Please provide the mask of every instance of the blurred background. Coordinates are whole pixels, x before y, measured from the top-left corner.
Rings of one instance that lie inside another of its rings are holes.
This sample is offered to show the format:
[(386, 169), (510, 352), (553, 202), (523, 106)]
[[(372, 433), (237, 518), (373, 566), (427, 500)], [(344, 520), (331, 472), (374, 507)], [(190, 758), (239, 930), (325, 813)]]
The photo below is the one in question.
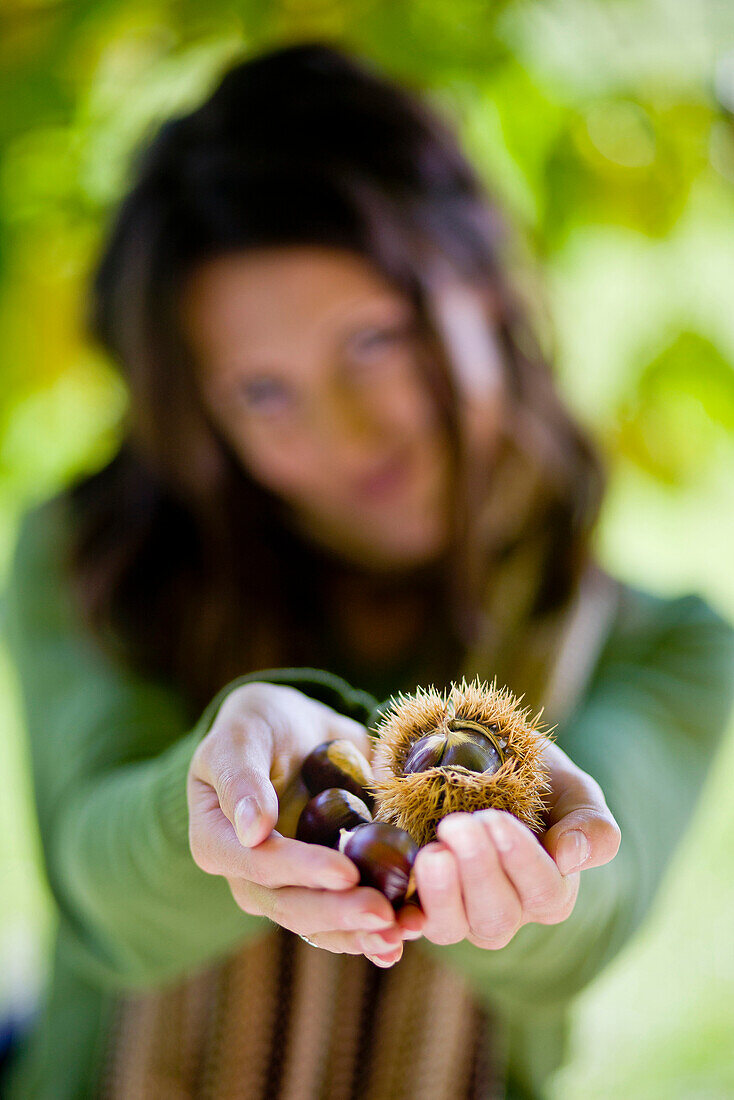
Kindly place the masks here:
[[(110, 366), (84, 339), (85, 284), (109, 210), (124, 188), (130, 151), (164, 116), (194, 106), (236, 56), (315, 35), (347, 46), (426, 95), (458, 127), (466, 149), (518, 230), (518, 258), (536, 268), (553, 337), (560, 385), (570, 405), (599, 441), (610, 466), (610, 488), (598, 535), (599, 557), (616, 576), (661, 593), (697, 591), (734, 619), (734, 8), (730, 0), (347, 0), (144, 0), (2, 0), (0, 27), (0, 585), (6, 569), (21, 512), (81, 472), (102, 465), (114, 450), (126, 394)], [(714, 765), (698, 811), (643, 930), (577, 1002), (571, 1059), (551, 1083), (553, 1100), (612, 1097), (717, 1100), (734, 1096), (734, 728)], [(51, 917), (38, 860), (17, 688), (5, 654), (0, 651), (0, 1018), (9, 1004), (32, 1004), (43, 975)]]

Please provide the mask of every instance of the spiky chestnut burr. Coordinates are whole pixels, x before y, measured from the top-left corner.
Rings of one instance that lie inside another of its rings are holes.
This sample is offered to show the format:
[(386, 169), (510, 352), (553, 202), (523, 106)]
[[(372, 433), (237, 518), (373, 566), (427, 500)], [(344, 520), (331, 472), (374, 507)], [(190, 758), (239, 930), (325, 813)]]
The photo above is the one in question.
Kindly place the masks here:
[(442, 694), (433, 687), (393, 698), (374, 731), (376, 738), (373, 748), (374, 793), (376, 802), (375, 821), (385, 821), (406, 830), (420, 847), (436, 839), (437, 822), (454, 811), (472, 812), (489, 806), (510, 812), (536, 833), (543, 830), (544, 795), (551, 790), (542, 756), (552, 732), (541, 728), (539, 714), (534, 717), (509, 690), (476, 679), (469, 683), (453, 684)]

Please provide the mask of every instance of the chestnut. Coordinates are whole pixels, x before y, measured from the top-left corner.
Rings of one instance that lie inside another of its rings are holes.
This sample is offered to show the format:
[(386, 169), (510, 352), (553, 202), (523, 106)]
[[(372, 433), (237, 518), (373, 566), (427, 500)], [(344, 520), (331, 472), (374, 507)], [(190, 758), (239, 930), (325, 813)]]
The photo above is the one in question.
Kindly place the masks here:
[(300, 814), (296, 831), (296, 839), (306, 842), (336, 848), (338, 843), (341, 830), (354, 828), (372, 821), (372, 816), (368, 808), (361, 799), (349, 791), (337, 788), (329, 788), (319, 793), (308, 802)]
[(338, 846), (357, 866), (360, 872), (360, 884), (373, 887), (381, 891), (395, 908), (399, 907), (409, 890), (410, 875), (419, 847), (407, 832), (389, 823), (379, 821), (357, 826), (354, 830), (342, 832)]
[(403, 766), (403, 774), (410, 774), (436, 767), (461, 767), (477, 773), (491, 774), (497, 771), (503, 762), (504, 757), (497, 738), (498, 729), (495, 725), (489, 727), (463, 719), (452, 719), (447, 724), (446, 731), (427, 734), (413, 744)]
[(306, 786), (311, 794), (315, 795), (328, 788), (337, 788), (350, 791), (364, 802), (372, 812), (374, 808), (374, 795), (366, 788), (374, 779), (369, 763), (353, 742), (346, 739), (337, 739), (317, 745), (306, 757), (301, 766), (301, 775)]

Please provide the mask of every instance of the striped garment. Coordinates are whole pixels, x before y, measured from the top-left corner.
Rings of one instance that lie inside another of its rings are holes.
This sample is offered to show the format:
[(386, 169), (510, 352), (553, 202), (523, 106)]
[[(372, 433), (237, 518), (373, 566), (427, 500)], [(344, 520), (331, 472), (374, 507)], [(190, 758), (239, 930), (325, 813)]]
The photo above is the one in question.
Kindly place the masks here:
[(123, 1001), (110, 1037), (110, 1050), (101, 1094), (104, 1100), (235, 1100), (493, 1100), (505, 1094), (493, 1068), (492, 1021), (457, 973), (428, 955), (415, 941), (405, 942), (402, 960), (389, 969), (378, 968), (362, 955), (337, 954), (309, 946), (291, 932), (279, 927), (251, 942), (228, 961), (168, 991), (137, 996)]

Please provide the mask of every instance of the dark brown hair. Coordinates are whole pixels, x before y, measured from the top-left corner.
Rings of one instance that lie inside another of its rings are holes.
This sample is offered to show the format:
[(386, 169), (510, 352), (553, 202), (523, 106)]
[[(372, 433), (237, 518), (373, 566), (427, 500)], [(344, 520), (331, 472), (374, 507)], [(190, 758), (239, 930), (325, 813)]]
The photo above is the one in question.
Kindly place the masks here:
[[(500, 261), (501, 220), (445, 122), (420, 99), (329, 44), (314, 43), (283, 48), (236, 65), (199, 109), (165, 123), (138, 160), (132, 185), (117, 213), (93, 283), (93, 332), (125, 374), (132, 398), (121, 450), (107, 467), (70, 490), (74, 516), (73, 575), (86, 617), (98, 636), (136, 667), (174, 682), (198, 706), (241, 671), (287, 665), (318, 666), (322, 595), (336, 562), (296, 536), (279, 501), (251, 479), (205, 415), (175, 315), (184, 278), (205, 258), (254, 247), (313, 244), (349, 249), (363, 257), (414, 301), (424, 336), (422, 367), (453, 446), (456, 483), (453, 547), (434, 581), (446, 619), (440, 622), (463, 644), (471, 644), (485, 587), (498, 565), (529, 544), (540, 546), (542, 563), (527, 617), (539, 616), (567, 602), (581, 566), (602, 490), (598, 464), (591, 447), (561, 405)], [(450, 349), (437, 331), (431, 302), (437, 265), (485, 294), (501, 353), (505, 411), (491, 476), (470, 466)], [(502, 515), (516, 470), (525, 506), (508, 523), (485, 519)]]

